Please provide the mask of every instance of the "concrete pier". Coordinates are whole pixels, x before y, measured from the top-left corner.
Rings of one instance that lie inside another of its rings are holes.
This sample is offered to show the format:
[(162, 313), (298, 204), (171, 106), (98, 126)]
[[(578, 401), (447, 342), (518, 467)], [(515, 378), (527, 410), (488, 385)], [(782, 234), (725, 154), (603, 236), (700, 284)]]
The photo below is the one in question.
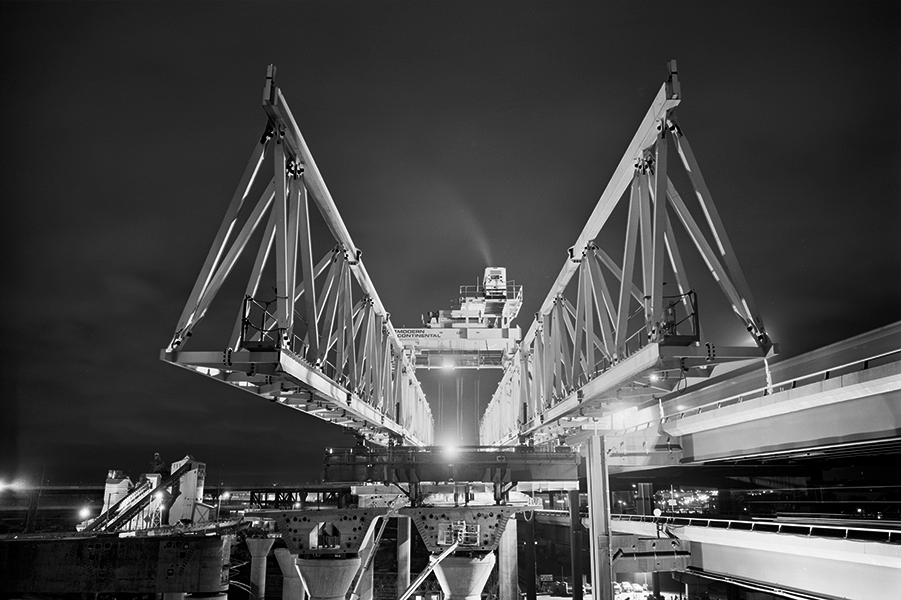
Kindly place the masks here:
[(282, 589), (282, 600), (305, 600), (305, 591), (302, 579), (296, 565), (297, 556), (290, 553), (289, 549), (283, 548), (278, 548), (274, 552), (283, 576)]
[(251, 555), (251, 571), (250, 575), (251, 597), (255, 599), (265, 599), (267, 556), (275, 540), (268, 538), (248, 538), (245, 540)]
[(436, 567), (434, 572), (445, 595), (445, 600), (480, 600), (482, 591), (496, 562), (495, 554), (491, 552), (480, 556), (450, 556), (446, 558)]
[(315, 559), (298, 558), (296, 562), (310, 595), (310, 600), (343, 600), (362, 562), (358, 556), (353, 558)]

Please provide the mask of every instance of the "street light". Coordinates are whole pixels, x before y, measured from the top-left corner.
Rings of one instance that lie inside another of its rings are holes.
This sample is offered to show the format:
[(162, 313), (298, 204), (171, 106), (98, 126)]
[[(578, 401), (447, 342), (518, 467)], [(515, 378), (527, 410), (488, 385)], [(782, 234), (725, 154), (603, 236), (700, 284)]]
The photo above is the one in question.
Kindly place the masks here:
[(660, 508), (656, 508), (653, 510), (654, 520), (656, 527), (657, 538), (659, 539), (661, 536), (661, 526), (660, 519), (662, 512)]

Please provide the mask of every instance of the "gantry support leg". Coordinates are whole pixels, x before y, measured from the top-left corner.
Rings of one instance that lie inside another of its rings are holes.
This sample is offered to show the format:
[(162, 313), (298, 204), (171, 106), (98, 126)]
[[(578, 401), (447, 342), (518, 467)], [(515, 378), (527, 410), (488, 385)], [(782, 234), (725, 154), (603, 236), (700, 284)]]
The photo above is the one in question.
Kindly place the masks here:
[(534, 513), (532, 517), (523, 519), (522, 524), (525, 542), (524, 553), (526, 585), (526, 600), (536, 600), (537, 592), (535, 583), (536, 577), (535, 550)]
[(654, 498), (653, 483), (638, 483), (636, 486), (637, 493), (636, 506), (636, 513), (639, 515), (644, 515), (648, 516), (653, 514), (654, 506)]
[(411, 533), (411, 521), (410, 517), (402, 516), (397, 516), (397, 590), (406, 590), (410, 584)]
[(608, 488), (608, 477), (605, 447), (603, 436), (595, 435), (588, 439), (587, 473), (591, 546), (591, 560), (593, 595), (594, 600), (614, 600), (613, 589), (613, 574), (611, 561)]
[(247, 538), (246, 542), (251, 555), (251, 571), (250, 575), (251, 597), (255, 599), (265, 599), (267, 556), (275, 540), (270, 538)]
[(302, 580), (296, 565), (297, 556), (290, 553), (288, 549), (284, 548), (280, 548), (273, 551), (278, 562), (283, 576), (282, 589), (282, 600), (305, 600), (305, 593)]
[(579, 489), (568, 491), (569, 500), (570, 524), (571, 568), (573, 589), (572, 596), (573, 600), (583, 600), (582, 573), (582, 531), (580, 508)]
[(500, 541), (498, 549), (498, 572), (499, 600), (519, 600), (517, 553), (517, 521), (515, 516), (508, 520)]
[[(652, 483), (639, 483), (635, 485), (637, 489), (636, 508), (636, 514), (646, 516), (653, 515), (654, 507), (654, 492)], [(654, 571), (652, 574), (652, 591), (655, 596), (661, 596), (660, 581), (660, 572)]]

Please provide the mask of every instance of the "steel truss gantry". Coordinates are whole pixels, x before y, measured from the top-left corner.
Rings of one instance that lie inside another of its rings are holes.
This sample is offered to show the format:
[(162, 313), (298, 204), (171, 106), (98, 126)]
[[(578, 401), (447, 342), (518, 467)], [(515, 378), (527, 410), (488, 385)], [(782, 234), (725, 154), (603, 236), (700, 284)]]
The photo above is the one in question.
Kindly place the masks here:
[[(430, 445), (433, 438), (433, 419), (412, 365), (403, 348), (338, 210), (280, 89), (274, 83), (275, 67), (268, 68), (262, 103), (268, 117), (264, 134), (254, 149), (168, 347), (160, 353), (162, 360), (206, 375), (262, 397), (356, 431), (360, 435), (380, 444)], [(225, 348), (211, 351), (187, 351), (185, 345), (253, 238), (261, 238), (236, 322)], [(315, 266), (311, 229), (311, 197), (335, 244)], [(274, 172), (267, 184), (260, 174), (268, 159)], [(274, 271), (267, 263), (274, 252)]]
[[(674, 60), (669, 63), (670, 76), (660, 89), (583, 230), (569, 252), (569, 256), (508, 367), (480, 424), (480, 444), (489, 445), (548, 442), (583, 429), (613, 429), (609, 417), (618, 411), (669, 392), (692, 377), (708, 377), (716, 363), (765, 357), (773, 348), (689, 142), (674, 113), (682, 98)], [(689, 283), (677, 235), (689, 240), (755, 344), (747, 347), (726, 347), (702, 341), (695, 291)], [(698, 201), (693, 212), (670, 179), (673, 146)], [(617, 220), (610, 217), (620, 202), (628, 202), (624, 229), (609, 235)], [(603, 249), (602, 240), (624, 238), (622, 255), (618, 261)], [(671, 283), (676, 292), (664, 296), (664, 283)], [(703, 213), (706, 230), (696, 216)]]

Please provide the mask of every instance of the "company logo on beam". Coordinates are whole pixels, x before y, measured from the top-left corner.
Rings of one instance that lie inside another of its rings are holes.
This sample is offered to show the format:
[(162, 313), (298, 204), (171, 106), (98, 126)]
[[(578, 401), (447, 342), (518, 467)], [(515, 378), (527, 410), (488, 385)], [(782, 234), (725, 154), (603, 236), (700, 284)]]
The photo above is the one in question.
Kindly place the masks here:
[(463, 338), (463, 330), (459, 329), (431, 329), (423, 328), (419, 329), (405, 328), (395, 329), (398, 338), (403, 341), (410, 341), (414, 342), (424, 339), (459, 339)]

